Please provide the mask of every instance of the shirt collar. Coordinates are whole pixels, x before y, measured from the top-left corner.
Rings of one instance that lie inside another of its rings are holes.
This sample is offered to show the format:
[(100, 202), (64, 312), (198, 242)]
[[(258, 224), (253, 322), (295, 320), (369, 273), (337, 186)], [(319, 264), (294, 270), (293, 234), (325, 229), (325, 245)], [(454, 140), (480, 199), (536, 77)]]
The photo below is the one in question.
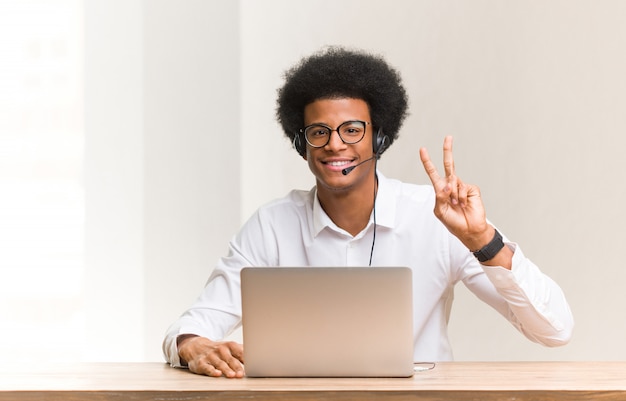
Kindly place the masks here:
[[(378, 182), (378, 188), (375, 206), (376, 210), (376, 225), (391, 228), (395, 227), (396, 207), (393, 182), (387, 178), (377, 170)], [(315, 238), (325, 227), (329, 227), (336, 231), (342, 231), (330, 218), (325, 212), (322, 207), (317, 196), (317, 187), (312, 188), (313, 216), (312, 234)], [(370, 217), (370, 223), (373, 223), (373, 214)]]

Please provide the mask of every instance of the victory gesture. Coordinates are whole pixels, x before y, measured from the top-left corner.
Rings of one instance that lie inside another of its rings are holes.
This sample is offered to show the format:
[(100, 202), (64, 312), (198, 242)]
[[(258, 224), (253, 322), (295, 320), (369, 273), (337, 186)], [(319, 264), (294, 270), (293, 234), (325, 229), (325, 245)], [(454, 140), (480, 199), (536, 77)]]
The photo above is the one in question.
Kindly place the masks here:
[(478, 250), (490, 242), (494, 235), (495, 229), (487, 223), (485, 211), (478, 186), (464, 183), (456, 174), (452, 149), (452, 137), (448, 136), (444, 138), (443, 153), (443, 160), (445, 176), (441, 176), (432, 162), (425, 147), (420, 149), (420, 157), (425, 170), (431, 181), (435, 191), (436, 197), (434, 212), (436, 216), (446, 227), (452, 233), (471, 251)]

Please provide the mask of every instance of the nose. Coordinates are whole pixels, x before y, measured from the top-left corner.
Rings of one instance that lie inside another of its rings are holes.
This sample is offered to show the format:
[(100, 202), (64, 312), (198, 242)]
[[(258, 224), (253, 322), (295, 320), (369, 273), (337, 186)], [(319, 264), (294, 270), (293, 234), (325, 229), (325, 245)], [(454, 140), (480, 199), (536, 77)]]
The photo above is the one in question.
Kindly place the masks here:
[[(339, 149), (345, 148), (346, 145), (340, 136), (338, 131), (333, 129), (330, 133), (330, 137), (328, 142), (326, 146), (327, 150), (330, 150), (335, 151)], [(333, 134), (335, 133), (336, 135)]]

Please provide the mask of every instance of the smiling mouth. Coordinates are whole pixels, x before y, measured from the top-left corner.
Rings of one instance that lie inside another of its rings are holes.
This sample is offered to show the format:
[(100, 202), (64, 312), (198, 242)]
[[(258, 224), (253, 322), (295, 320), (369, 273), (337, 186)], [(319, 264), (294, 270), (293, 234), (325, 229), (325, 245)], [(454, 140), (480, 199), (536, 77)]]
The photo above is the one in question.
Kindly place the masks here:
[(345, 160), (343, 161), (336, 161), (324, 162), (324, 164), (335, 167), (344, 167), (350, 164), (351, 162), (352, 161)]

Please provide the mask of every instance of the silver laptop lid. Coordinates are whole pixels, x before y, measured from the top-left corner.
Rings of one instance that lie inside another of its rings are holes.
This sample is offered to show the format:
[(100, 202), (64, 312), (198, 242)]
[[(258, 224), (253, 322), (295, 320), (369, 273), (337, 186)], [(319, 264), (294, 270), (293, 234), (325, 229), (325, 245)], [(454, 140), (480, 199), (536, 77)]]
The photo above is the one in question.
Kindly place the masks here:
[(246, 375), (250, 377), (407, 377), (413, 374), (412, 278), (409, 267), (296, 267), (244, 268), (241, 273), (244, 355)]

